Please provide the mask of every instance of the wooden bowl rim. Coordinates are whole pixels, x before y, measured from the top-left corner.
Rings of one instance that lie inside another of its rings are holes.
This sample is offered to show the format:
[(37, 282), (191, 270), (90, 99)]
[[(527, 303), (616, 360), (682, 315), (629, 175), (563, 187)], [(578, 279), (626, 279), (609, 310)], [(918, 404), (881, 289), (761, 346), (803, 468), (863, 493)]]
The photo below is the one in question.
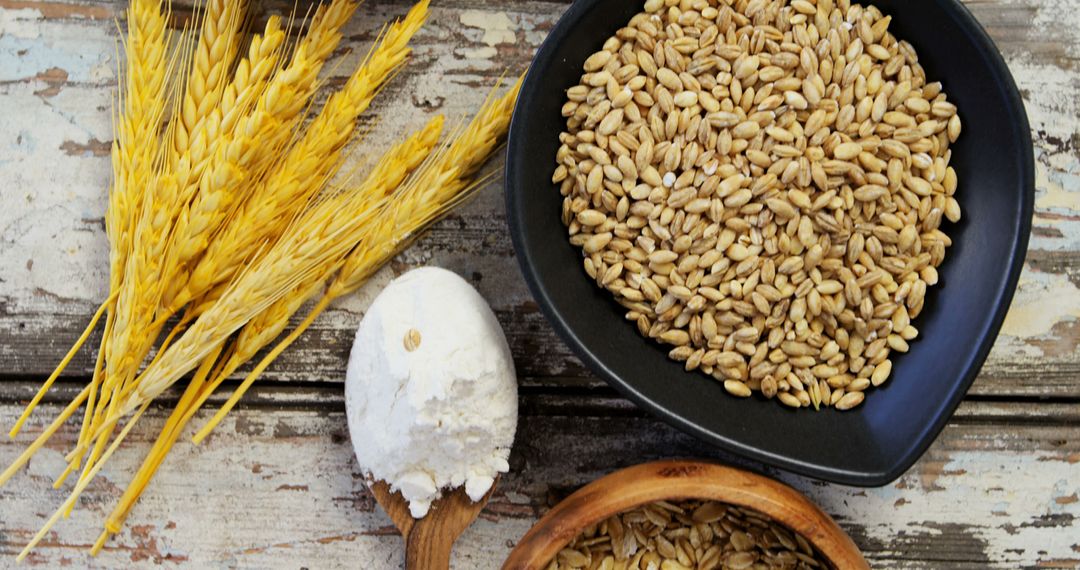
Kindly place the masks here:
[(570, 495), (545, 514), (517, 544), (503, 565), (502, 570), (540, 570), (584, 528), (617, 513), (660, 500), (710, 499), (757, 510), (802, 536), (837, 569), (869, 569), (868, 565), (857, 546), (832, 518), (798, 491), (778, 481), (740, 469), (700, 460), (662, 460), (624, 468), (593, 481)]

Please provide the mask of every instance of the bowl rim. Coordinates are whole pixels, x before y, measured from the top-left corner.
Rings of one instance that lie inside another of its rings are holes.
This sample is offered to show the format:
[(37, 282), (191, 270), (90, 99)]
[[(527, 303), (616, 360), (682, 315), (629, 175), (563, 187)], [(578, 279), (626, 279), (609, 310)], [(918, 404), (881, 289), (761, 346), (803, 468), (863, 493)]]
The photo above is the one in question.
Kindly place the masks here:
[(504, 563), (501, 570), (528, 570), (542, 568), (584, 528), (617, 514), (657, 501), (711, 500), (758, 511), (810, 542), (822, 557), (835, 567), (847, 569), (870, 569), (860, 550), (848, 534), (822, 509), (799, 491), (777, 480), (745, 470), (711, 461), (690, 459), (670, 459), (644, 463), (617, 470), (588, 483), (561, 501), (536, 522), (516, 544)]
[(1001, 53), (971, 12), (958, 0), (935, 0), (957, 23), (969, 42), (987, 56), (990, 72), (1004, 91), (1006, 127), (1016, 131), (1021, 152), (1018, 162), (1021, 185), (1021, 206), (1013, 217), (1017, 234), (1008, 251), (1008, 266), (1002, 285), (994, 294), (994, 311), (975, 347), (965, 360), (959, 382), (942, 404), (947, 413), (940, 413), (923, 430), (918, 445), (911, 446), (889, 469), (877, 471), (857, 471), (804, 462), (709, 430), (654, 402), (613, 371), (588, 349), (554, 305), (550, 295), (539, 279), (522, 229), (523, 208), (516, 189), (523, 187), (521, 163), (529, 159), (521, 125), (545, 79), (538, 71), (553, 59), (555, 49), (570, 35), (577, 21), (602, 0), (575, 0), (557, 22), (539, 48), (524, 79), (510, 125), (504, 175), (504, 198), (511, 239), (521, 272), (531, 293), (548, 321), (563, 340), (590, 370), (634, 403), (682, 431), (735, 454), (797, 473), (833, 482), (863, 487), (879, 487), (896, 480), (922, 456), (944, 428), (974, 381), (994, 344), (1014, 295), (1026, 255), (1034, 211), (1035, 183), (1034, 150), (1029, 119), (1018, 87)]

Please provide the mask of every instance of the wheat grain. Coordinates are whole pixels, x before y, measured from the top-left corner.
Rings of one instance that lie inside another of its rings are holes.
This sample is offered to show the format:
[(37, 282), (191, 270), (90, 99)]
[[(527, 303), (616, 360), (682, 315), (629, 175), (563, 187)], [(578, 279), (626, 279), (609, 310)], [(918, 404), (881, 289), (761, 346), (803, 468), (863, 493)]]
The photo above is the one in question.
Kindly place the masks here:
[(581, 248), (586, 275), (615, 297), (642, 335), (671, 346), (669, 357), (719, 380), (730, 394), (744, 398), (757, 391), (790, 407), (857, 407), (867, 386), (883, 384), (890, 373), (889, 352), (906, 352), (919, 331), (910, 322), (922, 310), (927, 286), (935, 284), (948, 241), (939, 224), (960, 219), (956, 174), (949, 166), (958, 113), (937, 84), (929, 84), (913, 50), (888, 33), (889, 20), (876, 10), (800, 1), (765, 0), (730, 4), (703, 12), (680, 12), (654, 0), (585, 61), (580, 83), (569, 89), (561, 112), (566, 119), (552, 179), (563, 197), (561, 216), (573, 245)]
[[(194, 148), (209, 146), (217, 134), (205, 128), (203, 122), (212, 116), (220, 103), (225, 87), (229, 82), (228, 71), (238, 50), (240, 28), (245, 17), (247, 6), (246, 0), (208, 0), (201, 12), (201, 31), (192, 56), (183, 98), (179, 105), (179, 112), (172, 121), (174, 125), (170, 148), (172, 161), (178, 160)], [(205, 142), (198, 144), (193, 140), (200, 132), (205, 133)], [(201, 171), (193, 167), (193, 176), (198, 177)]]
[(670, 570), (692, 568), (702, 570), (766, 568), (801, 570), (828, 566), (809, 542), (759, 511), (720, 502), (691, 499), (677, 502), (660, 501), (636, 507), (614, 515), (584, 529), (544, 567), (548, 570), (568, 570), (572, 568), (606, 569), (621, 568), (638, 570), (648, 568)]

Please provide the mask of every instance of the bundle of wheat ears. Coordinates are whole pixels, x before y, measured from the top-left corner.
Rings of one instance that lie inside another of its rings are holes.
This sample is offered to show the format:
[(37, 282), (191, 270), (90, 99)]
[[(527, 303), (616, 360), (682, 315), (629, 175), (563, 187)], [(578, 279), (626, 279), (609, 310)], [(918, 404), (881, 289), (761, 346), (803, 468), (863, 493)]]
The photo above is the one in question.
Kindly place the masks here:
[(245, 0), (207, 0), (190, 31), (169, 29), (170, 8), (166, 0), (131, 0), (127, 13), (124, 65), (112, 151), (113, 177), (105, 219), (110, 249), (110, 292), (80, 338), (38, 392), (9, 434), (13, 438), (104, 315), (104, 331), (92, 380), (0, 476), (2, 485), (80, 408), (84, 409), (78, 440), (54, 486), (59, 488), (72, 473), (79, 473), (70, 495), (20, 555), (20, 561), (60, 518), (70, 514), (78, 498), (154, 399), (194, 371), (158, 438), (112, 513), (93, 549), (94, 554), (117, 532), (183, 429), (224, 380), (285, 332), (290, 317), (310, 299), (319, 298), (305, 319), (260, 361), (195, 439), (201, 441), (267, 367), (335, 299), (353, 291), (477, 186), (479, 168), (505, 136), (520, 80), (502, 96), (491, 95), (471, 122), (453, 128), (440, 145), (444, 122), (441, 115), (384, 153), (366, 175), (340, 172), (359, 117), (410, 56), (409, 42), (427, 18), (428, 0), (421, 0), (401, 19), (385, 27), (356, 70), (317, 112), (312, 109), (321, 69), (342, 40), (341, 30), (358, 6), (353, 0), (335, 0), (314, 10), (300, 39), (287, 41), (288, 23), (270, 16), (262, 32), (248, 37), (244, 26), (250, 21)]

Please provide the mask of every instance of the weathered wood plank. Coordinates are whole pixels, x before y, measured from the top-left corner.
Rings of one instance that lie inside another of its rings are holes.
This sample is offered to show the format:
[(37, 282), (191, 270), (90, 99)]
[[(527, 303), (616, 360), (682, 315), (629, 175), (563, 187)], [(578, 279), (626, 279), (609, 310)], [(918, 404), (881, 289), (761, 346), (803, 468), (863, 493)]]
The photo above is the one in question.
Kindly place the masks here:
[[(45, 376), (79, 332), (105, 289), (105, 244), (101, 219), (108, 176), (109, 108), (115, 81), (113, 14), (122, 12), (114, 2), (11, 2), (0, 2), (4, 17), (0, 23), (0, 105), (21, 111), (3, 115), (0, 128), (9, 144), (0, 172), (6, 206), (0, 216), (0, 371)], [(972, 392), (978, 394), (1080, 396), (1080, 355), (1074, 349), (1080, 337), (1080, 123), (1077, 17), (1066, 1), (996, 0), (967, 3), (1001, 46), (1023, 90), (1036, 139), (1039, 174), (1035, 232), (1019, 294), (1002, 335)], [(497, 179), (478, 199), (447, 220), (355, 298), (347, 300), (320, 320), (310, 333), (267, 374), (269, 379), (341, 378), (350, 337), (369, 298), (397, 271), (423, 262), (447, 266), (469, 277), (496, 308), (511, 340), (520, 373), (533, 377), (585, 375), (584, 370), (542, 319), (518, 275), (503, 218), (500, 183)], [(437, 5), (430, 25), (419, 36), (415, 60), (376, 102), (371, 116), (380, 116), (379, 126), (356, 152), (356, 161), (369, 156), (436, 111), (459, 117), (477, 105), (486, 88), (503, 69), (520, 70), (566, 4), (561, 2), (497, 4), (457, 0)], [(349, 27), (348, 52), (329, 83), (338, 82), (370, 44), (381, 21), (404, 12), (405, 1), (369, 3)], [(86, 351), (69, 368), (73, 376), (86, 376), (93, 362)]]
[[(236, 411), (202, 447), (180, 441), (132, 515), (128, 526), (95, 562), (108, 567), (190, 564), (196, 566), (293, 567), (319, 560), (318, 567), (353, 567), (361, 559), (369, 569), (400, 566), (400, 542), (389, 521), (376, 508), (357, 472), (339, 404), (319, 409), (296, 409), (287, 404), (249, 406)], [(857, 489), (780, 475), (831, 512), (865, 551), (876, 568), (974, 568), (1065, 567), (1075, 564), (1080, 508), (1080, 425), (1076, 406), (1038, 406), (1038, 421), (1032, 421), (1032, 410), (1016, 404), (965, 404), (930, 452), (905, 477), (882, 489)], [(481, 521), (464, 535), (456, 554), (457, 568), (495, 568), (512, 544), (542, 511), (582, 484), (613, 469), (654, 458), (680, 456), (722, 457), (654, 419), (614, 414), (585, 418), (551, 414), (562, 407), (528, 404), (521, 420), (511, 467)], [(83, 565), (89, 562), (85, 550), (164, 419), (164, 410), (154, 409), (85, 495), (71, 521), (60, 525), (30, 560), (33, 566)], [(61, 466), (63, 452), (76, 435), (77, 427), (69, 426), (0, 492), (0, 558), (15, 554), (62, 498), (45, 490)], [(0, 442), (0, 464), (11, 460), (59, 407), (48, 404), (16, 442)], [(0, 404), (0, 425), (9, 425), (20, 410), (11, 404)]]

